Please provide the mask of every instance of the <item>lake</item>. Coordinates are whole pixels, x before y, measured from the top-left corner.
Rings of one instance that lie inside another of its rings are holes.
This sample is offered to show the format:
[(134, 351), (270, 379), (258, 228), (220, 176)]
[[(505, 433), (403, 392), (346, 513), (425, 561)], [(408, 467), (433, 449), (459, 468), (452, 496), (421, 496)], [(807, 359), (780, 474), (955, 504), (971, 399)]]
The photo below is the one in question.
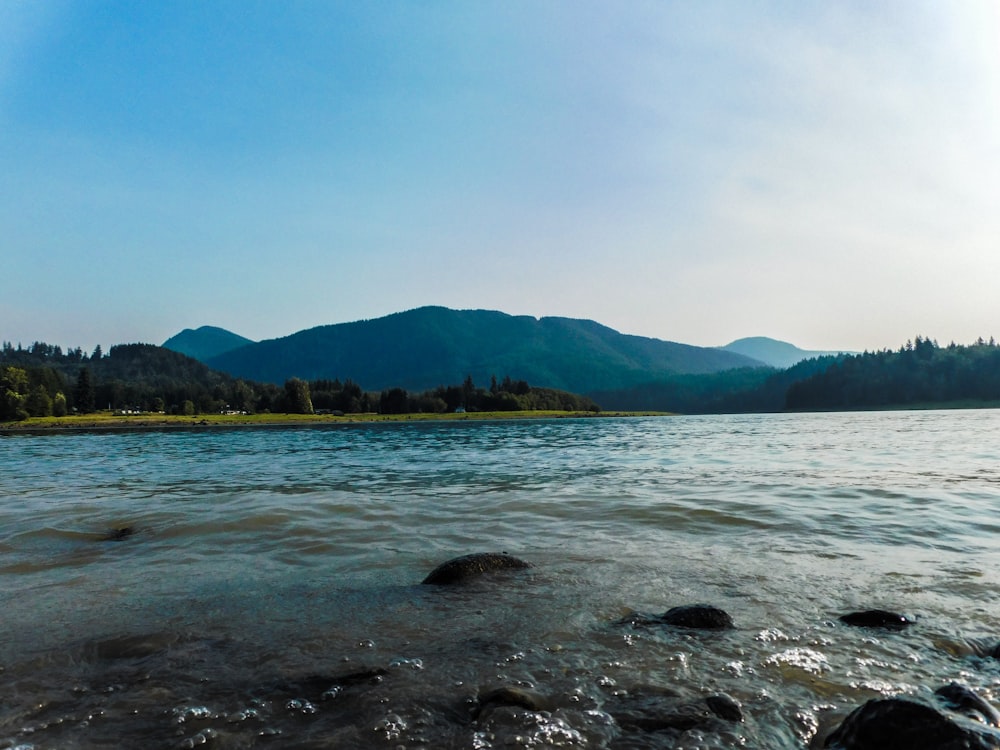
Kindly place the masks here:
[[(876, 696), (923, 695), (958, 680), (995, 703), (1000, 695), (1000, 662), (986, 655), (1000, 640), (1000, 411), (948, 411), (372, 424), (308, 428), (256, 428), (1, 435), (0, 457), (0, 748), (196, 747), (235, 748), (814, 748), (853, 708)], [(453, 557), (479, 551), (509, 552), (533, 566), (448, 587), (420, 585), (432, 568)], [(717, 632), (627, 624), (622, 618), (693, 603), (708, 603), (730, 613), (736, 628)], [(902, 632), (848, 627), (838, 616), (875, 607), (917, 620)], [(742, 722), (704, 711), (706, 698), (720, 695), (742, 708)], [(480, 704), (497, 687), (538, 700), (539, 705)], [(691, 723), (652, 728), (636, 716), (695, 716)]]

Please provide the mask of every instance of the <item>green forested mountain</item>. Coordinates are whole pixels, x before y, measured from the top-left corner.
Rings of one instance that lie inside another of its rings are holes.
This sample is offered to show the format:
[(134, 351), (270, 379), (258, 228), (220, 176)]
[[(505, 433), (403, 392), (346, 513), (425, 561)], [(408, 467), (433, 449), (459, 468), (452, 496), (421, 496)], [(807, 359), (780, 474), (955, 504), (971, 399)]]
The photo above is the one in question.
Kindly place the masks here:
[(827, 356), (836, 356), (850, 352), (818, 351), (804, 350), (792, 344), (767, 337), (758, 336), (739, 339), (719, 348), (753, 358), (771, 367), (783, 369), (790, 368), (804, 360)]
[(425, 307), (372, 320), (317, 327), (282, 338), (252, 344), (205, 360), (211, 367), (253, 380), (277, 383), (294, 376), (309, 380), (348, 376), (375, 389), (398, 387), (421, 391), (441, 384), (459, 382), (469, 374), (478, 382), (488, 382), (492, 376), (510, 375), (542, 386), (579, 393), (634, 385), (678, 373), (707, 373), (738, 367), (752, 367), (761, 363), (735, 353), (622, 334), (592, 321), (553, 317), (539, 319), (481, 310), (458, 311), (440, 307)]
[(210, 326), (202, 326), (197, 329), (186, 329), (167, 340), (162, 346), (167, 349), (184, 354), (195, 359), (203, 361), (254, 342), (249, 339), (221, 328)]
[(931, 340), (919, 336), (896, 351), (885, 350), (846, 357), (820, 372), (791, 384), (788, 390), (786, 407), (795, 410), (825, 409), (834, 410), (958, 402), (979, 402), (1000, 401), (1000, 347), (992, 339), (988, 342), (981, 340), (969, 346), (950, 345), (942, 348)]

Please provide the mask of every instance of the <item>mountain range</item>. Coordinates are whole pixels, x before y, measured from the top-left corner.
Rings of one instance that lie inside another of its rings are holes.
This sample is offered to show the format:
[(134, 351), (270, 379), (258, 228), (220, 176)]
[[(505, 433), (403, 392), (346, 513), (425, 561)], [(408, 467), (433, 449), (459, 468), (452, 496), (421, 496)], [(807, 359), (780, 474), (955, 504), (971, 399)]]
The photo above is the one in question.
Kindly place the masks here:
[[(804, 359), (811, 353), (772, 339), (742, 339), (723, 347), (701, 347), (624, 334), (590, 320), (550, 317), (514, 316), (495, 311), (424, 307), (371, 320), (315, 327), (280, 338), (256, 342), (223, 329), (208, 326), (182, 332), (163, 343), (165, 348), (180, 351), (232, 376), (278, 384), (294, 376), (307, 380), (349, 378), (371, 390), (399, 387), (417, 391), (462, 381), (469, 375), (479, 384), (508, 375), (537, 385), (580, 393), (626, 388), (680, 374), (702, 374), (734, 369), (770, 366), (786, 367), (784, 360), (800, 351)], [(776, 351), (786, 358), (773, 364)]]

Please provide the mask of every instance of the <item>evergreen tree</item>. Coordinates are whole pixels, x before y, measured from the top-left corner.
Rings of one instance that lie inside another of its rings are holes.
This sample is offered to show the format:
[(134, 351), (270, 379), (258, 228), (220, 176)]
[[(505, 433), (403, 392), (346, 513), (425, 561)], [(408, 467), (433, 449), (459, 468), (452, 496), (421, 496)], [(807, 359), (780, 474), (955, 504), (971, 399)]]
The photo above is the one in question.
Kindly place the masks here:
[(91, 413), (96, 410), (95, 391), (91, 376), (91, 372), (89, 367), (82, 367), (79, 372), (76, 387), (74, 394), (74, 402), (76, 409), (79, 413)]

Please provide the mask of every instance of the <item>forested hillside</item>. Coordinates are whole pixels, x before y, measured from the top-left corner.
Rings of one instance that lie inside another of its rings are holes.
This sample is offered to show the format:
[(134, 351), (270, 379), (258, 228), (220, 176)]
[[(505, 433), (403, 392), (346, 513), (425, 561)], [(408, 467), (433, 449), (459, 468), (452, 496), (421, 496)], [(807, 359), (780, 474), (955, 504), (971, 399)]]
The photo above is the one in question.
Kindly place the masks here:
[(919, 336), (896, 351), (885, 350), (846, 357), (825, 370), (791, 385), (788, 391), (786, 407), (793, 410), (874, 408), (892, 406), (1000, 401), (1000, 348), (992, 338), (988, 343), (981, 339), (969, 346), (951, 344), (943, 348), (930, 339)]
[(193, 358), (150, 344), (126, 344), (114, 346), (105, 354), (99, 346), (90, 355), (77, 348), (65, 352), (58, 346), (37, 342), (26, 348), (16, 348), (5, 342), (0, 356), (0, 419), (15, 419), (27, 416), (63, 415), (74, 411), (84, 413), (106, 408), (183, 413), (217, 412), (227, 407), (252, 410), (261, 404), (270, 405), (283, 394), (278, 386), (250, 383), (213, 370)]
[(825, 369), (837, 361), (837, 357), (827, 356), (804, 361), (786, 370), (771, 368), (744, 368), (702, 375), (678, 375), (624, 390), (594, 392), (589, 395), (605, 409), (641, 411), (648, 410), (695, 414), (757, 412), (777, 412), (785, 409), (787, 392), (790, 385)]

